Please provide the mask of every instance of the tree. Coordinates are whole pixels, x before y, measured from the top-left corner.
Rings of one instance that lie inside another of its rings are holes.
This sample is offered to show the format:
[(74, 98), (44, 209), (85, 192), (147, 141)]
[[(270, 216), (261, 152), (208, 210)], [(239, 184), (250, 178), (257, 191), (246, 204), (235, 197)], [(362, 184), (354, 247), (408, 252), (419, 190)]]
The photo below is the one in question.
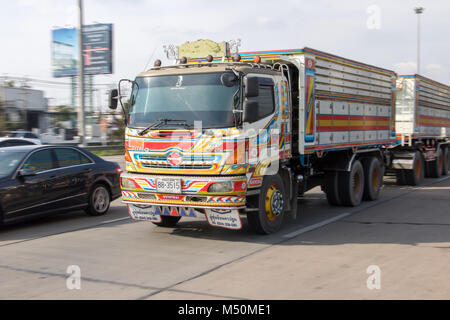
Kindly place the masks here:
[[(117, 128), (117, 130), (112, 130), (110, 134), (110, 139), (113, 140), (118, 140), (122, 142), (123, 144), (126, 126), (124, 116), (122, 112), (118, 116), (114, 115), (113, 116), (113, 120), (111, 124), (114, 128)], [(124, 104), (124, 108), (126, 113), (128, 112), (129, 102), (125, 102)]]

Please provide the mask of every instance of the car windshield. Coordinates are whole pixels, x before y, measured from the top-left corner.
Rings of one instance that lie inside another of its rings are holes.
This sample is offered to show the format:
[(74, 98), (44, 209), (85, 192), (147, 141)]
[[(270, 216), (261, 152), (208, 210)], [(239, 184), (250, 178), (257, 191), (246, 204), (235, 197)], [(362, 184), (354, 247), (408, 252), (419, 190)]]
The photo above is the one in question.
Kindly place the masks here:
[[(221, 81), (222, 72), (218, 73), (210, 73), (144, 77), (138, 77), (131, 96), (129, 114), (129, 126), (134, 127), (146, 127), (160, 119), (179, 120), (188, 125), (193, 127), (194, 121), (202, 121), (202, 127), (206, 128), (219, 127), (230, 127), (234, 125), (234, 117), (233, 110), (238, 102), (238, 91), (239, 85), (238, 81), (234, 81), (226, 86)], [(168, 127), (178, 125), (169, 121), (158, 127)]]
[(2, 164), (0, 167), (0, 178), (3, 178), (8, 176), (13, 173), (13, 172), (18, 166), (21, 162), (27, 153), (26, 151), (16, 151), (4, 150), (0, 150), (0, 163)]

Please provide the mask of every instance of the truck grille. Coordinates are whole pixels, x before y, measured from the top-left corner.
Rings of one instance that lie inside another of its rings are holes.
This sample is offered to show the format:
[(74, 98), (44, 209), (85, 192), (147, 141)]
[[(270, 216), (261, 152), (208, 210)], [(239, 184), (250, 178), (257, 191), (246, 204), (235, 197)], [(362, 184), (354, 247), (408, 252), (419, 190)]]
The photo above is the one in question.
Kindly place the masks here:
[[(216, 160), (216, 156), (214, 155), (183, 155), (183, 162), (212, 162)], [(137, 160), (150, 161), (166, 161), (167, 159), (167, 155), (137, 155)]]
[(211, 169), (212, 167), (212, 165), (208, 164), (204, 165), (196, 164), (183, 164), (176, 167), (172, 166), (168, 164), (156, 164), (142, 163), (142, 166), (145, 168), (149, 168), (176, 169)]

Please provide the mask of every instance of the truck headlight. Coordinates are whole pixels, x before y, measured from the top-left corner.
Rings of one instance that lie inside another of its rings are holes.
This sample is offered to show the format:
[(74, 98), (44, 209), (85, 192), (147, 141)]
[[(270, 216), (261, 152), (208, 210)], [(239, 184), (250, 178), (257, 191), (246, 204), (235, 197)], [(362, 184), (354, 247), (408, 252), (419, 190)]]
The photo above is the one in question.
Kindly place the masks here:
[(135, 190), (137, 189), (137, 187), (134, 181), (135, 180), (125, 178), (121, 178), (121, 185), (124, 189)]
[(208, 192), (215, 193), (228, 193), (233, 191), (233, 182), (229, 181), (225, 182), (218, 182), (213, 184), (209, 186), (208, 191)]

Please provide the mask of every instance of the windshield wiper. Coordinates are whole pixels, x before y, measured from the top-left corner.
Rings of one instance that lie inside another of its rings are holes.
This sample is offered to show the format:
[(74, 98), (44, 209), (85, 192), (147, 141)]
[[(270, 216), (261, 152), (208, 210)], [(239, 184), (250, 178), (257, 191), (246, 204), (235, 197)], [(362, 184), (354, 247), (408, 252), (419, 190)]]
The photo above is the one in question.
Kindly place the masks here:
[(186, 128), (190, 128), (193, 127), (187, 124), (187, 120), (179, 120), (163, 118), (164, 119), (160, 119), (151, 124), (147, 127), (138, 133), (141, 136), (145, 134), (150, 130), (158, 127), (164, 124), (165, 125), (166, 125), (170, 122), (174, 125), (182, 125)]

